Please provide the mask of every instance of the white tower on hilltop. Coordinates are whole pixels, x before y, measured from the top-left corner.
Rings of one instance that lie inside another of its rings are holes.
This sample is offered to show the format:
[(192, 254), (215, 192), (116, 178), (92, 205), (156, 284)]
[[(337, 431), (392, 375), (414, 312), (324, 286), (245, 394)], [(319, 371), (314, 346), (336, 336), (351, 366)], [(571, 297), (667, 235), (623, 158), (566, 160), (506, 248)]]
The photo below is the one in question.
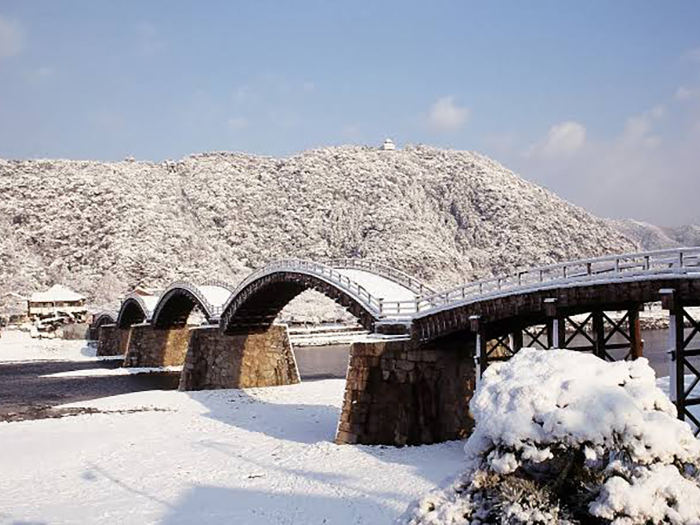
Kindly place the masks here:
[(392, 151), (396, 149), (396, 147), (392, 140), (389, 138), (387, 138), (381, 147), (382, 150), (387, 151)]

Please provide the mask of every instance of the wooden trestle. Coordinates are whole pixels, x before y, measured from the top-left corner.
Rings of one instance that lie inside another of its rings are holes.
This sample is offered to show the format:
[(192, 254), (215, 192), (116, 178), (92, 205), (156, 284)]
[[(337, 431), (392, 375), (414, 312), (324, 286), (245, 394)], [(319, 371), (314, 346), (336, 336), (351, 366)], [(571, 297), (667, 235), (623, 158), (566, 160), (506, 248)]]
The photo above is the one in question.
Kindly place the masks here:
[[(492, 363), (509, 359), (525, 346), (544, 349), (555, 348), (589, 352), (607, 361), (632, 360), (643, 356), (643, 341), (641, 335), (639, 315), (643, 303), (629, 303), (618, 306), (623, 315), (617, 319), (610, 314), (612, 309), (597, 309), (587, 312), (570, 312), (557, 308), (557, 299), (548, 299), (545, 303), (547, 319), (532, 326), (516, 325), (492, 328), (477, 316), (470, 317), (471, 331), (476, 334), (476, 351), (477, 377)], [(700, 357), (700, 319), (695, 319), (687, 309), (690, 305), (675, 298), (673, 289), (661, 290), (663, 307), (670, 312), (669, 346), (672, 363), (670, 371), (671, 395), (681, 420), (687, 419), (695, 425), (695, 435), (700, 434), (700, 420), (690, 412), (689, 407), (700, 405), (700, 365), (691, 363), (690, 358)], [(619, 334), (617, 341), (613, 342), (615, 334)]]
[(700, 421), (688, 408), (700, 405), (700, 367), (697, 361), (694, 365), (689, 359), (700, 357), (700, 319), (695, 319), (688, 309), (689, 306), (700, 306), (700, 302), (691, 302), (685, 301), (678, 297), (674, 289), (661, 289), (662, 305), (669, 313), (670, 322), (669, 331), (669, 351), (671, 359), (670, 376), (670, 393), (678, 411), (678, 417), (682, 420), (689, 419), (695, 426), (695, 435), (700, 435)]

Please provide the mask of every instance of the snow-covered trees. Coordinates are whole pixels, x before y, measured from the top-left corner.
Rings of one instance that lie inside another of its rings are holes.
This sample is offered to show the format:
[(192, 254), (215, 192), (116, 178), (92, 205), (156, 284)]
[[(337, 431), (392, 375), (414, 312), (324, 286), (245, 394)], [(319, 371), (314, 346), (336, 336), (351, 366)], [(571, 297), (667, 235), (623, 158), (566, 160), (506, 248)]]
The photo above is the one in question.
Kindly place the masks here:
[(67, 285), (86, 294), (94, 294), (108, 273), (128, 287), (144, 281), (157, 287), (175, 279), (236, 281), (269, 260), (282, 257), (375, 257), (437, 285), (447, 285), (524, 266), (636, 249), (634, 245), (601, 220), (522, 179), (490, 159), (474, 153), (417, 147), (392, 152), (354, 146), (312, 150), (283, 160), (222, 152), (194, 155), (176, 162), (109, 162), (49, 160), (0, 161), (0, 287), (12, 280), (24, 287), (10, 290), (27, 293), (50, 284), (49, 269)]
[(508, 362), (492, 365), (487, 371), (471, 405), (477, 427), (465, 446), (467, 471), (448, 488), (428, 495), (406, 512), (405, 521), (414, 525), (507, 523), (512, 524), (595, 524), (638, 525), (665, 523), (692, 525), (700, 524), (700, 440), (694, 438), (688, 425), (676, 419), (675, 407), (655, 384), (654, 374), (645, 359), (629, 362), (607, 363), (591, 355), (564, 350), (540, 351), (524, 349)]

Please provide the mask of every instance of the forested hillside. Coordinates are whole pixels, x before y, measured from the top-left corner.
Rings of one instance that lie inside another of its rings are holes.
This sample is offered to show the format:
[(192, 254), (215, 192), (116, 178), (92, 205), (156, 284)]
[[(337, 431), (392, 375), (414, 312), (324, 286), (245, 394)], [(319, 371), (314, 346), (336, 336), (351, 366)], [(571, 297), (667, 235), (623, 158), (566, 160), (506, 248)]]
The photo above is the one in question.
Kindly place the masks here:
[(24, 294), (58, 281), (87, 294), (97, 303), (106, 303), (140, 282), (158, 287), (176, 278), (237, 280), (272, 259), (286, 257), (321, 259), (331, 257), (369, 257), (379, 259), (440, 286), (537, 264), (632, 250), (639, 248), (608, 223), (522, 179), (490, 158), (470, 152), (413, 147), (396, 152), (364, 147), (337, 147), (310, 151), (282, 159), (230, 153), (200, 153), (175, 162), (31, 160), (0, 160), (0, 295), (10, 291)]

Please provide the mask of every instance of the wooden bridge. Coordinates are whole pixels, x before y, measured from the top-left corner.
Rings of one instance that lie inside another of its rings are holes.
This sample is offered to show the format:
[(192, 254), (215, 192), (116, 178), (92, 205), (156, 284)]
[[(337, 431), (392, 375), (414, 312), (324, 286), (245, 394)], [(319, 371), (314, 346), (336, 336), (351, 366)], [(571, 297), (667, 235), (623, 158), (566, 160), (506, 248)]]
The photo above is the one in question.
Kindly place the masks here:
[[(277, 261), (250, 275), (236, 287), (223, 283), (173, 283), (157, 297), (126, 296), (115, 323), (100, 327), (100, 348), (103, 353), (124, 353), (126, 366), (159, 366), (185, 363), (180, 388), (230, 388), (284, 384), (300, 380), (285, 328), (273, 324), (280, 311), (303, 290), (315, 289), (347, 308), (374, 337), (352, 346), (343, 412), (337, 442), (386, 443), (424, 443), (463, 437), (472, 427), (466, 405), (483, 370), (493, 361), (506, 359), (525, 346), (587, 350), (606, 360), (633, 359), (643, 354), (638, 313), (645, 303), (661, 301), (669, 316), (672, 394), (679, 416), (700, 428), (700, 423), (689, 409), (700, 404), (700, 373), (691, 360), (700, 356), (700, 349), (693, 347), (700, 323), (687, 308), (700, 305), (700, 248), (684, 248), (597, 258), (533, 268), (436, 292), (416, 278), (378, 262), (350, 259), (316, 262), (294, 259)], [(186, 322), (195, 309), (202, 313), (203, 325), (192, 329)]]

